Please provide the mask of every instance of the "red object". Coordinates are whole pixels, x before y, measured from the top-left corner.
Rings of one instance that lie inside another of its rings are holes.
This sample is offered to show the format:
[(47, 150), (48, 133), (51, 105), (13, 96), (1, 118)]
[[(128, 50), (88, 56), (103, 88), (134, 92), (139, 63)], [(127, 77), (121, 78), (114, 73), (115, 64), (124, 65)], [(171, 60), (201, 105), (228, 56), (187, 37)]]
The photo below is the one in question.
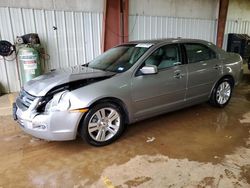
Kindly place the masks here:
[(102, 50), (104, 51), (117, 45), (128, 41), (128, 0), (105, 0), (104, 20), (103, 23), (103, 33)]
[(229, 1), (230, 0), (220, 0), (219, 9), (218, 27), (217, 30), (217, 46), (221, 48), (222, 48), (224, 35), (226, 22), (228, 9)]

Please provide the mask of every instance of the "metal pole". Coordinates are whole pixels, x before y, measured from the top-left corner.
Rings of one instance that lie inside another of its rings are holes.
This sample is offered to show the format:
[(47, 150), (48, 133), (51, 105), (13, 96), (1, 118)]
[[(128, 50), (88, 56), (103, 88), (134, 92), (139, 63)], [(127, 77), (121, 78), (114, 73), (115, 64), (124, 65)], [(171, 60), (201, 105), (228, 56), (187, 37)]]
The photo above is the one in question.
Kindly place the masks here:
[(217, 30), (217, 46), (221, 48), (222, 48), (224, 35), (226, 22), (228, 9), (229, 1), (230, 0), (220, 0), (219, 9), (218, 25)]
[(7, 82), (8, 89), (8, 93), (10, 93), (10, 85), (9, 81), (7, 68), (5, 59), (3, 56), (3, 59), (5, 71)]
[(18, 52), (15, 52), (16, 56), (16, 66), (18, 78), (18, 79), (20, 90), (22, 85), (21, 84), (20, 74), (19, 67), (18, 55)]

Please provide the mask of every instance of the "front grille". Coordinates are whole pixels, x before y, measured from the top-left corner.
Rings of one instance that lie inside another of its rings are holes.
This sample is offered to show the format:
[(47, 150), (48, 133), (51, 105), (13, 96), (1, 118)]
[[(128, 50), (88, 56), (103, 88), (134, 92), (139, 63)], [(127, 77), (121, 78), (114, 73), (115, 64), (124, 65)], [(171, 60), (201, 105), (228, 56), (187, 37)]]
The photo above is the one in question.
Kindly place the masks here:
[(22, 89), (20, 92), (19, 97), (18, 97), (16, 102), (18, 107), (22, 109), (22, 110), (26, 110), (30, 107), (31, 103), (35, 100), (36, 97), (30, 94), (29, 93)]

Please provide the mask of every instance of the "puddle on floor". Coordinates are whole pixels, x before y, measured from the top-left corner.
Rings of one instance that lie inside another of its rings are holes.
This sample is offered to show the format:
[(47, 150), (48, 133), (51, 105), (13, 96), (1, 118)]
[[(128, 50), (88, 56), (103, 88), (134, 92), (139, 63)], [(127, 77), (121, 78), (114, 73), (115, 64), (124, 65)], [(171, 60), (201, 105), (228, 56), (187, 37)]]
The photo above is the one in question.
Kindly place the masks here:
[(113, 165), (105, 169), (102, 174), (101, 177), (105, 177), (105, 182), (103, 178), (101, 178), (97, 182), (87, 186), (94, 187), (107, 187), (107, 179), (110, 187), (173, 187), (177, 188), (182, 187), (196, 187), (200, 188), (205, 187), (228, 187), (226, 188), (235, 187), (241, 187), (245, 188), (249, 187), (248, 181), (249, 173), (249, 166), (243, 166), (241, 169), (236, 166), (230, 166), (225, 159), (224, 164), (201, 163), (203, 162), (190, 161), (187, 159), (172, 159), (162, 155), (148, 156), (150, 155), (141, 155), (133, 158), (126, 163), (119, 165)]
[[(100, 182), (106, 188), (108, 184), (103, 184), (103, 178), (106, 178), (106, 183), (111, 178), (111, 182), (118, 186), (126, 187), (150, 185), (166, 185), (161, 183), (168, 182), (172, 183), (168, 185), (174, 187), (190, 182), (190, 186), (195, 185), (206, 186), (226, 185), (225, 182), (234, 182), (235, 187), (242, 185), (249, 180), (248, 172), (250, 154), (246, 153), (245, 149), (249, 147), (249, 132), (250, 128), (248, 120), (250, 109), (250, 103), (245, 96), (249, 92), (250, 86), (244, 85), (236, 89), (233, 97), (228, 106), (223, 109), (219, 109), (212, 107), (206, 103), (188, 108), (175, 112), (153, 118), (130, 125), (127, 130), (118, 141), (108, 146), (96, 148), (85, 143), (79, 138), (75, 141), (61, 142), (49, 142), (42, 140), (38, 140), (22, 132), (10, 116), (0, 116), (0, 169), (0, 187), (82, 187), (88, 185), (99, 185)], [(123, 171), (116, 183), (114, 177), (121, 171)], [(140, 166), (146, 167), (143, 172), (139, 172)], [(136, 168), (132, 168), (134, 162), (137, 162)], [(109, 169), (115, 173), (109, 176)], [(128, 176), (129, 172), (133, 172), (133, 176)], [(173, 181), (169, 181), (168, 176), (173, 178)], [(156, 166), (163, 171), (157, 171)], [(239, 156), (243, 156), (244, 160)], [(155, 175), (150, 174), (154, 172)]]

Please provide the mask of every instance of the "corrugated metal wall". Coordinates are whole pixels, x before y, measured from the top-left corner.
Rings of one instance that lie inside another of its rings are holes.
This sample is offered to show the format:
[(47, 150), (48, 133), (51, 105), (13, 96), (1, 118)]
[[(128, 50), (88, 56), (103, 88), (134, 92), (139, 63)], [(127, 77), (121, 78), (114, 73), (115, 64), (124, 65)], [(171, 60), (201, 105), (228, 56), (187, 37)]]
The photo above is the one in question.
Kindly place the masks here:
[(235, 33), (242, 34), (246, 34), (250, 35), (250, 21), (234, 20), (228, 20), (226, 23), (224, 39), (223, 44), (223, 49), (226, 49), (227, 47), (228, 32), (229, 33)]
[[(46, 62), (48, 69), (51, 69), (71, 66), (88, 62), (101, 53), (102, 17), (103, 13), (85, 12), (73, 12), (63, 11), (41, 10), (32, 9), (12, 8), (0, 8), (0, 40), (7, 40), (13, 43), (16, 37), (28, 33), (38, 33), (41, 41), (50, 57), (50, 59)], [(19, 91), (19, 85), (15, 61), (6, 61), (0, 57), (0, 83), (4, 88), (5, 92)], [(56, 31), (53, 27), (57, 27)]]
[[(17, 36), (32, 32), (38, 33), (43, 44), (51, 58), (47, 62), (48, 69), (52, 69), (86, 63), (101, 53), (102, 18), (103, 13), (85, 12), (77, 12), (61, 11), (13, 8), (1, 8), (0, 9), (0, 40), (7, 40), (13, 42)], [(136, 15), (129, 15), (129, 40), (132, 40), (179, 37), (188, 38), (198, 38), (207, 40), (216, 43), (217, 27), (217, 19), (211, 19), (186, 18), (162, 16)], [(15, 61), (7, 61), (0, 57), (0, 83), (6, 92), (19, 90), (19, 85)], [(223, 47), (226, 48), (227, 42), (227, 33), (241, 33), (250, 34), (250, 21), (242, 21), (228, 20), (226, 24), (225, 34)], [(54, 25), (57, 29), (53, 29)]]
[(136, 15), (129, 15), (129, 39), (132, 40), (148, 39), (163, 38), (177, 38), (175, 37), (190, 38), (203, 39), (214, 43), (216, 42), (217, 30), (217, 21), (215, 20), (202, 19), (190, 18), (168, 17), (164, 16), (158, 16)]

